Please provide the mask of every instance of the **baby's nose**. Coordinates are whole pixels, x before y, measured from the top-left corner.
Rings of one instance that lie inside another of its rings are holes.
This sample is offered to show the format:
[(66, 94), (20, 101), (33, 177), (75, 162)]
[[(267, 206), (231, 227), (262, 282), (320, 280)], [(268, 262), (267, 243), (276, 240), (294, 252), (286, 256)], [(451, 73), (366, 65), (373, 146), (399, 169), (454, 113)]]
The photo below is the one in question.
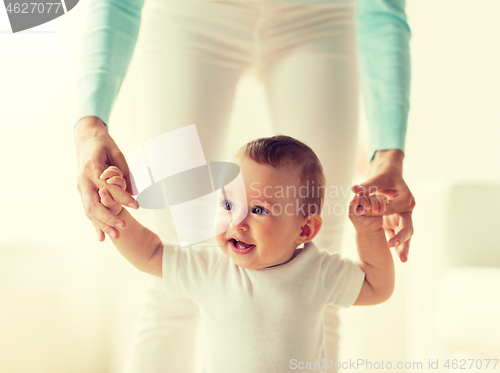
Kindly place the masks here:
[(238, 213), (232, 215), (232, 220), (231, 218), (230, 224), (231, 228), (236, 229), (240, 228), (244, 225), (246, 224), (245, 219), (247, 215), (247, 213), (246, 211), (242, 211)]

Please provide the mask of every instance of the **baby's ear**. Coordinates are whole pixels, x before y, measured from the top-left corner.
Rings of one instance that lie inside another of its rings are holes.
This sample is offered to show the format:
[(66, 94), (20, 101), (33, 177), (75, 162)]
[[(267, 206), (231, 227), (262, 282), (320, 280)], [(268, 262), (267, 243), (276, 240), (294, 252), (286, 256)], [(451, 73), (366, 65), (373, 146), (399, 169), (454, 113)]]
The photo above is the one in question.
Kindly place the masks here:
[(305, 243), (310, 241), (314, 239), (314, 238), (319, 232), (321, 228), (322, 224), (322, 219), (318, 214), (313, 214), (304, 218), (301, 227), (301, 231), (297, 240), (295, 241), (298, 243)]

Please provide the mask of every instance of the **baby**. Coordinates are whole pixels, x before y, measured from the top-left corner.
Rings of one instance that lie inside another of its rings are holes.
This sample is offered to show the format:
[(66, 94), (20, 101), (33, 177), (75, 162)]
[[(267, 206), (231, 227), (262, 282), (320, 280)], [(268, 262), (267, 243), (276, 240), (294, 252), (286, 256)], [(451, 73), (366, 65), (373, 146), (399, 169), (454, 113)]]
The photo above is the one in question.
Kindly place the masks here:
[(307, 145), (291, 137), (279, 135), (255, 140), (240, 148), (230, 160), (239, 166), (244, 180), (246, 199), (239, 198), (229, 186), (220, 196), (218, 214), (231, 217), (226, 230), (216, 236), (217, 245), (204, 243), (183, 247), (179, 244), (161, 241), (160, 237), (139, 223), (112, 197), (114, 189), (126, 187), (122, 172), (113, 166), (104, 171), (101, 178), (107, 180), (107, 185), (99, 190), (102, 204), (125, 221), (126, 225), (118, 239), (110, 238), (119, 252), (139, 270), (163, 278), (168, 296), (190, 297), (199, 306), (203, 323), (203, 352), (201, 372), (228, 373), (277, 373), (308, 366), (316, 371), (332, 370), (335, 363), (324, 358), (323, 337), (323, 311), (328, 304), (340, 307), (380, 304), (391, 296), (394, 286), (394, 270), (393, 261), (382, 226), (382, 215), (388, 202), (382, 195), (355, 196), (349, 205), (349, 217), (355, 228), (359, 260), (355, 262), (336, 253), (318, 249), (312, 241), (322, 227), (321, 213), (325, 192), (325, 182), (322, 167), (316, 155)]

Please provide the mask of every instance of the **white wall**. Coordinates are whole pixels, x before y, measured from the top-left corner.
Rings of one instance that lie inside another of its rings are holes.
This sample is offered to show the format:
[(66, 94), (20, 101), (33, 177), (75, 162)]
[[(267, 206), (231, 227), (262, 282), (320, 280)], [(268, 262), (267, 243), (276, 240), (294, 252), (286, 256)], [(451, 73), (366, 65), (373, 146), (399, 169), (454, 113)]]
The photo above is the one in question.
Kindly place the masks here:
[[(32, 30), (46, 33), (0, 33), (0, 182), (0, 341), (0, 372), (119, 372), (136, 315), (145, 277), (122, 259), (107, 239), (104, 243), (98, 243), (92, 226), (84, 215), (76, 185), (76, 164), (72, 134), (76, 101), (74, 77), (78, 61), (78, 41), (81, 36), (86, 3), (82, 2), (66, 16)], [(363, 358), (373, 361), (408, 361), (407, 301), (412, 295), (408, 290), (420, 274), (412, 269), (412, 255), (433, 242), (436, 234), (423, 227), (428, 211), (418, 211), (419, 205), (433, 207), (419, 202), (420, 184), (432, 185), (437, 178), (448, 181), (459, 179), (500, 181), (499, 159), (500, 117), (498, 106), (500, 99), (500, 49), (498, 45), (500, 4), (495, 0), (408, 0), (407, 11), (414, 38), (411, 43), (413, 71), (412, 103), (408, 129), (404, 176), (417, 201), (414, 224), (419, 240), (414, 240), (408, 264), (396, 261), (397, 284), (394, 296), (387, 303), (374, 307), (354, 307), (342, 311), (342, 335), (341, 360)], [(244, 80), (239, 88), (233, 121), (249, 131), (230, 133), (237, 147), (247, 139), (268, 134), (268, 121), (261, 89), (251, 80)], [(126, 155), (136, 146), (130, 135), (140, 121), (135, 64), (133, 60), (112, 115), (112, 135)], [(363, 181), (366, 140), (366, 124), (362, 116), (360, 138), (360, 164), (355, 182)], [(343, 252), (355, 257), (352, 226), (347, 222)], [(8, 29), (5, 15), (0, 10), (0, 32)], [(139, 211), (134, 214), (147, 224), (148, 211)], [(25, 358), (26, 350), (33, 354), (29, 360)]]
[(500, 48), (498, 44), (500, 29), (497, 17), (500, 11), (500, 3), (495, 0), (408, 0), (407, 9), (413, 32), (411, 45), (413, 73), (411, 103), (411, 113), (409, 121), (405, 167), (408, 181), (413, 184), (425, 179), (440, 177), (493, 178), (498, 180), (500, 171), (497, 163), (500, 156), (498, 141), (500, 137), (500, 112), (498, 108), (500, 100)]

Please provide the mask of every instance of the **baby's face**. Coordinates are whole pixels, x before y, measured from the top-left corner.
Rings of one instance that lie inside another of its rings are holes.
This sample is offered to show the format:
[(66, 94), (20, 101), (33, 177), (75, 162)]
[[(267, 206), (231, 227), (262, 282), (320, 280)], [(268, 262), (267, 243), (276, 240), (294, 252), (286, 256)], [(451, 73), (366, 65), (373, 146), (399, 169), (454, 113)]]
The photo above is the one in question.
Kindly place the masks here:
[[(235, 195), (235, 191), (229, 187), (224, 189), (226, 197), (221, 193), (219, 198), (221, 214), (230, 214), (232, 220), (239, 223), (232, 224), (228, 227), (218, 227), (229, 230), (216, 236), (218, 245), (233, 261), (236, 265), (249, 269), (259, 269), (284, 263), (290, 260), (298, 244), (302, 225), (306, 218), (298, 213), (296, 207), (299, 202), (294, 196), (293, 187), (298, 193), (299, 177), (297, 171), (284, 167), (277, 169), (271, 166), (259, 164), (247, 157), (238, 157), (231, 160), (240, 167), (244, 182), (246, 195), (246, 206), (241, 206), (245, 198)], [(227, 224), (228, 219), (220, 219), (221, 224)], [(289, 191), (287, 196), (287, 186)]]

